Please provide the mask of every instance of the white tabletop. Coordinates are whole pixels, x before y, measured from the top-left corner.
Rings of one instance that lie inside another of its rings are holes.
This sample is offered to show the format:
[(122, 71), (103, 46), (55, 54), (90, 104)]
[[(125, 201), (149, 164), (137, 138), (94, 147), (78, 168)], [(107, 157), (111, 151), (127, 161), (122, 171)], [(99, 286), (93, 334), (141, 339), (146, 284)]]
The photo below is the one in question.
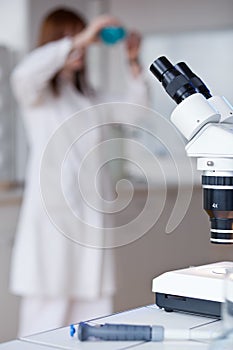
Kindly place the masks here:
[(20, 340), (15, 340), (13, 341), (12, 341), (0, 344), (0, 346), (1, 350), (32, 350), (30, 349), (37, 350), (51, 350), (51, 347), (44, 346), (39, 344), (32, 344), (26, 341)]
[[(65, 327), (25, 337), (16, 341), (0, 344), (0, 350), (27, 349), (35, 350), (57, 348), (57, 349), (96, 350), (122, 350), (131, 347), (137, 350), (149, 350), (155, 348), (155, 343), (151, 342), (135, 341), (89, 341), (81, 342), (77, 339), (77, 335), (71, 337), (69, 333), (69, 327)], [(150, 305), (96, 319), (89, 321), (91, 324), (114, 323), (129, 324), (152, 325), (162, 325), (167, 329), (190, 329), (194, 330), (194, 335), (196, 330), (215, 330), (220, 329), (221, 322), (215, 319), (175, 312), (168, 313), (163, 310), (159, 309), (154, 305)], [(156, 350), (193, 349), (207, 350), (209, 347), (209, 342), (205, 340), (199, 341), (195, 339), (188, 341), (183, 340), (177, 341), (169, 340), (162, 342), (156, 344)]]

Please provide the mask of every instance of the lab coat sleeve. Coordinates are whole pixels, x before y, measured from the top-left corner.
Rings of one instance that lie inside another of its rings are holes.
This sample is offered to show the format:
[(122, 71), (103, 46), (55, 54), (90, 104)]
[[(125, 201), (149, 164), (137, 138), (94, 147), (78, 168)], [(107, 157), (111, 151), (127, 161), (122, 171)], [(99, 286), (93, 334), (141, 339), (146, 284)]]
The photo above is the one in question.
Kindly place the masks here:
[[(148, 107), (150, 98), (149, 93), (149, 88), (148, 83), (143, 71), (136, 77), (132, 76), (129, 71), (127, 72), (124, 86), (124, 93), (119, 94), (103, 93), (97, 95), (98, 103), (108, 103), (115, 102), (131, 104), (140, 106), (144, 107)], [(132, 108), (133, 114), (130, 115), (130, 120), (136, 122), (142, 118), (142, 108)], [(109, 120), (115, 123), (118, 123), (119, 117), (119, 108), (112, 108), (110, 113), (108, 115)], [(129, 112), (129, 109), (126, 111)]]
[(40, 98), (48, 85), (49, 82), (63, 66), (70, 51), (72, 46), (72, 39), (67, 37), (57, 41), (49, 43), (32, 51), (14, 70), (11, 77), (12, 88), (16, 97), (21, 104), (26, 105), (30, 105), (36, 103)]
[(104, 93), (98, 93), (97, 96), (98, 102), (106, 103), (113, 102), (117, 102), (130, 103), (139, 105), (147, 107), (149, 106), (149, 87), (144, 72), (141, 72), (137, 77), (131, 76), (133, 75), (128, 72), (127, 73), (124, 80), (125, 80), (124, 85), (124, 92), (120, 94)]
[(149, 89), (145, 76), (143, 72), (141, 72), (137, 77), (133, 77), (130, 73), (127, 74), (126, 85), (126, 90), (125, 99), (124, 97), (125, 102), (132, 103), (144, 106), (148, 106), (149, 104)]

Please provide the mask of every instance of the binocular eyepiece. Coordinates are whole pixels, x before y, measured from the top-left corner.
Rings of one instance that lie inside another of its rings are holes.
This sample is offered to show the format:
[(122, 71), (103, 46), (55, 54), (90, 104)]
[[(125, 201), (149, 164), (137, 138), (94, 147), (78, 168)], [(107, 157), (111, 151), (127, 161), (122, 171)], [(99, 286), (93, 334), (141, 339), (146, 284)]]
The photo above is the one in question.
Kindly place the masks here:
[(151, 64), (150, 69), (153, 74), (162, 84), (166, 91), (173, 100), (178, 104), (183, 100), (192, 95), (198, 92), (204, 95), (207, 99), (211, 97), (211, 95), (208, 89), (201, 79), (197, 75), (193, 73), (187, 65), (183, 61), (174, 66), (166, 57), (162, 56), (157, 59)]

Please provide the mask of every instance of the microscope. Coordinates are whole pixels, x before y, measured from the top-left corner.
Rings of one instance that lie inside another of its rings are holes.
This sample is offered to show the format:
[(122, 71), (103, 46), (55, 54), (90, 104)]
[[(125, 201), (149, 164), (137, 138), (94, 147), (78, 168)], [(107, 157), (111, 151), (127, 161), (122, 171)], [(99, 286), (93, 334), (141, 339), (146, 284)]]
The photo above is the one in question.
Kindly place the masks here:
[[(203, 205), (210, 219), (210, 242), (217, 244), (233, 244), (233, 108), (223, 96), (213, 96), (202, 80), (183, 62), (179, 62), (174, 66), (166, 57), (162, 56), (155, 60), (150, 67), (151, 72), (161, 83), (167, 93), (177, 104), (171, 115), (171, 121), (187, 141), (185, 149), (188, 157), (197, 157), (197, 169), (202, 171)], [(233, 267), (233, 262), (222, 262), (198, 267), (194, 267), (165, 273), (153, 280), (153, 288), (156, 298), (156, 304), (167, 311), (178, 310), (212, 316), (220, 317), (220, 305), (223, 300), (222, 283), (226, 267)]]

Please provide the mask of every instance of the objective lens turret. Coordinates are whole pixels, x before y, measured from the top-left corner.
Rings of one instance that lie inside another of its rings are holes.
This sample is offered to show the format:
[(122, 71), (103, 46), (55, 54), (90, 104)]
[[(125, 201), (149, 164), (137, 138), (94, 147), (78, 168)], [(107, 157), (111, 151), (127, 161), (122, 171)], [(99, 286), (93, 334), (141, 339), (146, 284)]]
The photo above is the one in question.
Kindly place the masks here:
[(210, 218), (211, 226), (210, 235), (210, 239), (212, 243), (224, 244), (233, 244), (233, 178), (229, 172), (229, 176), (214, 176), (211, 174), (202, 176), (203, 198), (204, 201), (203, 206)]

